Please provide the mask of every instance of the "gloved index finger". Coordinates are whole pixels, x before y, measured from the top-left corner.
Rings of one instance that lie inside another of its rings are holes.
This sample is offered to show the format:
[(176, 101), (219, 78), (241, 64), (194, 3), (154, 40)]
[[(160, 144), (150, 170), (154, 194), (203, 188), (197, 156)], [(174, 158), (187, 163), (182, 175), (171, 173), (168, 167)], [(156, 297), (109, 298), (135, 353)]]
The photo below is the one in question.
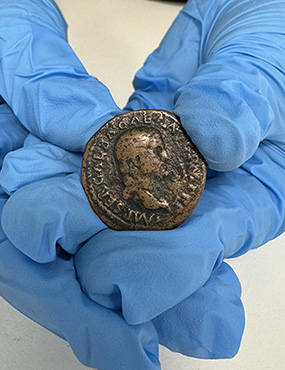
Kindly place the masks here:
[(180, 12), (168, 31), (157, 49), (148, 57), (143, 66), (136, 74), (133, 83), (135, 91), (131, 96), (126, 107), (127, 110), (144, 109), (163, 109), (173, 111), (174, 107), (174, 97), (177, 89), (188, 83), (191, 78), (195, 75), (200, 62), (200, 46), (202, 42), (203, 31), (201, 25), (201, 15), (194, 10), (189, 11), (186, 5)]
[(179, 116), (185, 129), (202, 154), (211, 169), (218, 171), (230, 171), (240, 166), (253, 156), (262, 140), (270, 140), (280, 147), (284, 148), (284, 51), (284, 2), (279, 0), (272, 2), (269, 9), (267, 1), (263, 0), (255, 3), (247, 0), (241, 2), (235, 1), (220, 1), (222, 8), (216, 10), (212, 15), (212, 26), (207, 37), (207, 41), (202, 47), (204, 57), (194, 77), (184, 86), (179, 89), (175, 97), (174, 113)]
[(0, 74), (0, 94), (10, 106), (19, 120), (30, 132), (44, 140), (74, 151), (83, 151), (88, 140), (103, 124), (115, 115), (119, 113), (119, 109), (112, 98), (108, 89), (97, 79), (89, 75), (75, 54), (66, 40), (66, 24), (59, 10), (52, 0), (37, 1), (31, 0), (17, 0), (11, 1), (5, 0), (1, 2), (0, 27), (0, 55), (1, 59)]

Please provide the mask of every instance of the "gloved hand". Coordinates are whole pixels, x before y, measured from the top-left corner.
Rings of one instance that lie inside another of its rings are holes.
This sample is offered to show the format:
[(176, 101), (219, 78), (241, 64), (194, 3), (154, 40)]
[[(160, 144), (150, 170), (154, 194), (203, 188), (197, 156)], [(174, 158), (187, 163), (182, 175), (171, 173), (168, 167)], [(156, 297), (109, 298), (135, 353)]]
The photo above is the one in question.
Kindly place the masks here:
[(143, 68), (137, 73), (134, 83), (136, 91), (128, 102), (127, 109), (155, 108), (173, 111), (180, 117), (184, 127), (208, 163), (209, 173), (204, 193), (192, 215), (178, 229), (166, 231), (121, 232), (105, 229), (87, 242), (76, 255), (75, 260), (77, 275), (86, 294), (96, 302), (110, 308), (122, 309), (126, 321), (132, 324), (147, 322), (180, 303), (200, 288), (220, 265), (224, 258), (238, 256), (265, 243), (285, 231), (285, 196), (284, 192), (285, 174), (285, 107), (284, 103), (285, 69), (284, 26), (285, 13), (284, 2), (280, 0), (253, 2), (249, 0), (191, 1), (187, 3), (159, 47), (147, 60)]
[[(63, 173), (69, 163), (69, 173), (80, 163), (81, 155), (66, 152), (55, 145), (43, 142), (27, 132), (20, 123), (47, 141), (53, 132), (55, 143), (77, 150), (84, 149), (85, 142), (101, 123), (113, 115), (112, 109), (119, 111), (106, 88), (94, 78), (88, 75), (70, 48), (65, 39), (65, 24), (58, 9), (53, 1), (24, 1), (1, 1), (0, 25), (1, 85), (1, 95), (17, 115), (19, 122), (9, 107), (1, 98), (0, 113), (1, 163), (7, 152), (12, 151), (23, 145), (24, 139), (27, 150), (33, 149), (36, 158), (38, 147), (33, 141), (39, 142), (50, 156), (57, 153), (53, 166), (58, 170), (62, 169), (62, 180), (71, 178)], [(15, 307), (32, 319), (69, 342), (74, 352), (82, 363), (101, 369), (159, 369), (157, 333), (152, 322), (136, 326), (131, 326), (127, 324), (120, 313), (109, 310), (94, 303), (83, 293), (77, 280), (72, 257), (57, 245), (58, 257), (50, 264), (38, 264), (16, 249), (0, 227), (0, 294)], [(86, 224), (89, 217), (90, 236), (105, 225), (90, 211), (83, 214), (77, 209), (80, 214), (76, 217)], [(9, 196), (0, 187), (0, 216)], [(30, 162), (28, 156), (23, 159), (32, 172), (34, 162), (32, 154)], [(29, 227), (37, 228), (37, 224), (27, 214)], [(37, 249), (37, 243), (31, 239), (29, 247)], [(31, 209), (25, 209), (31, 215), (37, 204), (33, 204)], [(14, 181), (22, 180), (20, 171)], [(68, 189), (70, 198), (73, 189), (71, 185)], [(43, 193), (53, 190), (42, 187)], [(84, 206), (88, 209), (88, 203), (85, 198)], [(56, 190), (57, 178), (52, 187)], [(19, 202), (16, 213), (22, 207)], [(17, 234), (17, 225), (13, 224), (14, 229)], [(76, 202), (80, 205), (80, 194)], [(46, 171), (45, 178), (50, 175)], [(73, 210), (77, 205), (73, 202)], [(79, 179), (76, 186), (80, 187)], [(26, 149), (20, 149), (21, 154)]]
[(0, 140), (0, 168), (2, 167), (3, 159), (7, 153), (21, 147), (28, 133), (26, 129), (22, 126), (13, 113), (7, 104), (6, 105), (3, 100), (0, 103), (0, 114), (1, 118), (0, 123), (0, 133), (1, 131)]
[[(109, 310), (93, 302), (83, 293), (77, 280), (73, 262), (73, 257), (61, 251), (55, 261), (47, 264), (39, 264), (29, 258), (13, 246), (13, 244), (7, 239), (0, 226), (0, 295), (21, 312), (63, 339), (67, 340), (78, 359), (85, 365), (98, 369), (123, 370), (140, 369), (159, 370), (160, 366), (158, 358), (158, 342), (157, 333), (152, 322), (134, 326), (128, 325), (120, 313), (115, 311)], [(0, 197), (0, 216), (7, 197), (1, 192)]]
[[(98, 368), (119, 369), (152, 369), (159, 368), (158, 353), (157, 349), (158, 341), (172, 350), (205, 358), (233, 357), (239, 348), (244, 326), (244, 312), (240, 298), (241, 292), (239, 282), (231, 268), (225, 263), (215, 271), (204, 286), (177, 306), (159, 316), (151, 323), (129, 327), (119, 313), (104, 308), (91, 302), (80, 289), (73, 265), (73, 257), (58, 246), (58, 256), (54, 262), (47, 264), (36, 263), (17, 250), (8, 239), (0, 226), (0, 294), (15, 307), (32, 319), (69, 342), (74, 352), (82, 363)], [(1, 104), (0, 110), (1, 153), (4, 157), (8, 151), (15, 149), (23, 143), (26, 133), (6, 104)], [(8, 196), (0, 187), (0, 216)], [(216, 341), (216, 337), (223, 338), (223, 342)], [(154, 328), (158, 329), (158, 339)]]
[[(120, 112), (104, 86), (88, 75), (65, 41), (65, 24), (53, 1), (1, 1), (0, 33), (4, 35), (0, 42), (0, 52), (2, 64), (0, 93), (9, 104), (23, 125), (33, 133), (27, 136), (23, 149), (7, 154), (1, 176), (1, 199), (2, 223), (9, 240), (1, 229), (0, 294), (22, 312), (50, 330), (69, 341), (75, 353), (84, 364), (102, 369), (158, 369), (156, 326), (160, 342), (175, 350), (203, 357), (229, 357), (235, 354), (239, 345), (243, 328), (243, 309), (240, 299), (240, 286), (232, 270), (224, 263), (202, 288), (179, 304), (176, 308), (168, 311), (151, 322), (133, 326), (127, 325), (120, 314), (93, 303), (80, 291), (73, 264), (74, 255), (86, 240), (106, 227), (92, 212), (80, 186), (79, 175), (81, 155), (78, 151), (83, 150), (87, 140), (107, 119)], [(9, 148), (9, 140), (5, 141), (6, 152), (21, 145), (26, 130), (21, 129), (24, 133), (18, 145)], [(221, 346), (214, 338), (221, 335), (227, 339), (227, 346)], [(10, 135), (17, 130), (18, 125), (11, 125)], [(211, 334), (205, 338), (205, 331), (212, 327)], [(51, 263), (42, 265), (31, 260)], [(8, 194), (13, 194), (7, 203)], [(209, 313), (209, 305), (214, 307)], [(181, 336), (176, 335), (181, 328)], [(69, 153), (66, 148), (75, 151)]]

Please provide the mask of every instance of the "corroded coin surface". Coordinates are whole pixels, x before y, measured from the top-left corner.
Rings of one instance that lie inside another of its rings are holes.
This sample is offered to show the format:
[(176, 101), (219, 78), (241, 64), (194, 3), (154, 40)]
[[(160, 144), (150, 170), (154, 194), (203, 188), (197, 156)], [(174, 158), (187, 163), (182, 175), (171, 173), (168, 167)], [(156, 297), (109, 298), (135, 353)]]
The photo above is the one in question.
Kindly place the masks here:
[(81, 178), (82, 185), (92, 208), (97, 215), (108, 227), (118, 230), (162, 230), (175, 228), (189, 216), (197, 204), (204, 188), (206, 176), (206, 166), (202, 157), (186, 133), (176, 116), (166, 111), (156, 110), (139, 110), (126, 113), (111, 119), (98, 131), (91, 138), (87, 144), (82, 163)]

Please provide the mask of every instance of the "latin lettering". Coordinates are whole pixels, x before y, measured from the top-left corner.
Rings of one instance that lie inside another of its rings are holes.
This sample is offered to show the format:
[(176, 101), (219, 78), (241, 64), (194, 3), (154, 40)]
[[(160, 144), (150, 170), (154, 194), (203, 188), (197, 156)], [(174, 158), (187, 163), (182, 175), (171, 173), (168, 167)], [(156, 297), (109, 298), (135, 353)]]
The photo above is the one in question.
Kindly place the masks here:
[(94, 171), (101, 172), (102, 171), (103, 163), (101, 162), (94, 167)]
[(107, 200), (106, 200), (105, 204), (108, 208), (109, 207), (114, 204), (114, 203), (116, 200), (111, 194)]
[(101, 147), (103, 147), (106, 151), (108, 149), (110, 144), (109, 143), (109, 142), (103, 139), (99, 142), (98, 146), (99, 145)]
[(99, 185), (103, 183), (104, 180), (102, 176), (101, 175), (99, 176), (96, 178), (97, 177), (93, 177), (93, 182), (96, 184), (94, 185)]
[(128, 219), (130, 220), (134, 219), (132, 220), (136, 223), (140, 223), (138, 222), (144, 223), (148, 226), (151, 222), (154, 216), (154, 214), (153, 214), (148, 218), (145, 213), (141, 213), (137, 211), (130, 210), (129, 212)]
[(122, 203), (117, 202), (119, 203), (116, 204), (116, 206), (113, 211), (115, 213), (119, 213), (121, 210)]
[(111, 141), (113, 138), (116, 134), (116, 130), (112, 129), (110, 130), (106, 133), (106, 135)]
[(119, 122), (118, 127), (123, 130), (127, 128), (128, 126), (127, 122), (123, 120)]
[(99, 160), (103, 160), (104, 158), (104, 157), (108, 154), (103, 152), (99, 154), (94, 154), (93, 158)]

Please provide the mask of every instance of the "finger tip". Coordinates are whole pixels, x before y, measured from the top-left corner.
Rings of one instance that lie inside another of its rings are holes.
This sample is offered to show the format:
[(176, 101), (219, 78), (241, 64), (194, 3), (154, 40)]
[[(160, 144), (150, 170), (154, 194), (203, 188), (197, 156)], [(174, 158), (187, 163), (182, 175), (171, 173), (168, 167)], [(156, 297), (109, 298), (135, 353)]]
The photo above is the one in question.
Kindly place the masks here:
[(56, 244), (62, 235), (63, 231), (64, 216), (63, 216), (60, 208), (60, 204), (56, 196), (57, 184), (52, 178), (27, 185), (14, 192), (5, 205), (2, 216), (2, 220), (3, 228), (7, 236), (14, 245), (25, 254), (37, 262), (44, 263), (54, 261), (56, 257)]
[(17, 189), (17, 181), (20, 177), (20, 174), (17, 172), (16, 167), (17, 169), (21, 165), (15, 156), (14, 157), (14, 152), (9, 152), (6, 156), (3, 161), (2, 167), (0, 173), (0, 185), (5, 192), (10, 195)]
[[(184, 115), (180, 115), (182, 124), (191, 139), (198, 149), (210, 169), (217, 171), (231, 171), (239, 167), (248, 159), (252, 156), (257, 148), (257, 144), (249, 150), (249, 149), (243, 139), (243, 137), (235, 128), (231, 129), (226, 121), (223, 122), (222, 118), (218, 117), (216, 121), (214, 116), (207, 122), (201, 111), (199, 114)], [(203, 125), (199, 125), (201, 121), (203, 121)]]
[(197, 77), (197, 81), (194, 81), (190, 84), (178, 90), (175, 99), (175, 104), (174, 113), (180, 117), (183, 126), (211, 169), (218, 171), (230, 171), (237, 168), (254, 154), (260, 142), (260, 124), (250, 107), (247, 101), (237, 91), (231, 90), (232, 87), (229, 81), (229, 86), (221, 81), (204, 80)]

